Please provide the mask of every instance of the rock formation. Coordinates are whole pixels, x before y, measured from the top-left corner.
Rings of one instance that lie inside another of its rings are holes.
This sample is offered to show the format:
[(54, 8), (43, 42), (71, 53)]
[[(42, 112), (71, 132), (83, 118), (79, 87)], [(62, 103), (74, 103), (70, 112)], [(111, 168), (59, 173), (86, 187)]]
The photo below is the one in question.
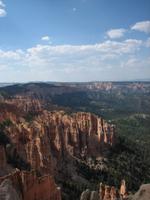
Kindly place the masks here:
[(21, 177), (23, 189), (23, 199), (28, 200), (32, 200), (34, 199), (41, 200), (39, 199), (48, 200), (46, 199), (51, 200), (57, 199), (55, 200), (60, 200), (61, 198), (60, 188), (56, 186), (56, 185), (52, 176), (48, 175), (43, 176), (38, 178), (35, 173), (35, 171), (31, 172), (21, 172)]
[(122, 180), (120, 190), (120, 195), (122, 199), (126, 197), (126, 185), (125, 180)]
[(84, 190), (83, 193), (81, 195), (80, 200), (89, 200), (90, 198), (91, 192), (88, 188), (85, 192)]
[(88, 189), (81, 194), (80, 200), (127, 200), (127, 197), (125, 184), (125, 180), (123, 180), (122, 179), (120, 192), (118, 193), (116, 188), (113, 186), (104, 185), (103, 183), (100, 183), (99, 193), (95, 191), (91, 191)]
[(0, 200), (22, 200), (22, 198), (19, 194), (19, 192), (15, 189), (11, 180), (7, 179), (5, 179), (0, 185)]
[(131, 197), (131, 200), (150, 200), (150, 184), (143, 184), (135, 195), (132, 196), (134, 197)]
[[(26, 117), (28, 109), (23, 109), (30, 103), (18, 103), (18, 98), (15, 103), (15, 101), (11, 100), (11, 104), (7, 102), (9, 109), (5, 108), (1, 111), (0, 118), (1, 122), (7, 119), (10, 119), (12, 123), (12, 126), (6, 128), (5, 131), (15, 146), (17, 151), (27, 162), (31, 164), (32, 168), (36, 169), (44, 173), (47, 172), (52, 172), (52, 168), (54, 167), (52, 163), (55, 163), (66, 154), (80, 158), (83, 158), (87, 156), (97, 156), (102, 155), (103, 151), (113, 145), (115, 141), (115, 127), (102, 119), (90, 113), (84, 113), (82, 112), (71, 115), (66, 115), (63, 111), (55, 112), (51, 112), (44, 110), (39, 113), (40, 107), (38, 102), (34, 101), (34, 109), (30, 108), (32, 112), (37, 107), (36, 114), (38, 111), (38, 115), (35, 114), (32, 121), (26, 121)], [(24, 105), (22, 112), (18, 113), (22, 104)], [(14, 110), (12, 111), (12, 105)]]
[[(5, 176), (0, 178), (0, 184), (1, 182), (0, 190), (2, 195), (9, 195), (16, 196), (16, 197), (13, 198), (17, 200), (20, 199), (20, 198), (24, 200), (35, 200), (33, 199), (40, 200), (61, 200), (61, 195), (60, 188), (57, 187), (52, 176), (46, 175), (48, 176), (39, 177), (39, 179), (36, 175), (35, 171), (29, 172), (17, 170)], [(15, 194), (20, 194), (19, 197)]]
[[(9, 174), (0, 177), (0, 200), (22, 200), (20, 199), (27, 200), (35, 200), (33, 199), (40, 200), (61, 200), (61, 192), (59, 187), (57, 187), (54, 181), (54, 178), (48, 174), (48, 175), (37, 177), (36, 172), (37, 171), (31, 171), (29, 172), (25, 171), (21, 171), (17, 169), (16, 170), (12, 170)], [(6, 161), (6, 156), (4, 152), (3, 153), (3, 159), (0, 160), (5, 162), (1, 165), (5, 165), (6, 168), (8, 164), (4, 161)]]
[(91, 191), (88, 189), (82, 193), (81, 196), (80, 200), (99, 200), (99, 195), (97, 191)]
[(99, 195), (97, 191), (92, 191), (91, 193), (90, 200), (99, 200)]
[[(23, 200), (32, 200), (36, 198), (38, 200), (42, 199), (45, 200), (60, 200), (60, 191), (55, 184), (53, 176), (57, 176), (58, 171), (67, 170), (70, 175), (76, 173), (72, 164), (71, 168), (68, 164), (73, 162), (74, 158), (82, 160), (91, 156), (97, 157), (102, 156), (105, 151), (115, 143), (115, 127), (93, 114), (81, 112), (69, 115), (62, 111), (55, 111), (51, 112), (43, 109), (42, 102), (36, 99), (25, 98), (21, 97), (15, 97), (17, 98), (8, 99), (1, 103), (0, 110), (0, 121), (2, 130), (9, 139), (6, 143), (4, 148), (0, 148), (1, 161), (0, 168), (10, 167), (7, 162), (4, 153), (6, 152), (11, 165), (13, 161), (13, 167), (16, 166), (21, 170), (17, 171), (12, 171), (15, 169), (11, 169), (6, 172), (4, 177), (2, 177), (0, 182), (9, 178), (16, 187), (21, 192)], [(96, 192), (92, 192), (90, 198), (92, 200), (97, 197), (98, 193)], [(29, 171), (29, 165), (32, 172), (22, 171), (24, 168)], [(65, 165), (62, 163), (65, 159), (68, 161)], [(35, 175), (35, 171), (39, 176)], [(9, 173), (9, 177), (6, 176)], [(60, 176), (63, 176), (62, 172)], [(26, 119), (30, 116), (28, 120)]]
[(13, 170), (11, 166), (8, 164), (7, 165), (7, 161), (6, 154), (4, 146), (0, 145), (0, 177), (3, 176), (4, 176), (9, 173)]
[(105, 185), (102, 183), (100, 183), (99, 191), (99, 195), (100, 199), (104, 199), (105, 193)]
[[(15, 200), (61, 200), (61, 192), (55, 181), (63, 187), (63, 183), (72, 187), (74, 191), (82, 189), (77, 185), (81, 181), (86, 188), (89, 183), (87, 178), (81, 176), (79, 169), (78, 163), (84, 163), (88, 169), (103, 170), (105, 161), (104, 158), (110, 147), (115, 144), (115, 126), (108, 123), (100, 117), (90, 113), (80, 112), (69, 114), (58, 107), (59, 111), (52, 111), (51, 106), (57, 107), (59, 105), (52, 105), (52, 98), (55, 94), (59, 95), (65, 93), (71, 92), (74, 90), (79, 91), (74, 86), (69, 89), (65, 86), (61, 87), (45, 85), (41, 87), (34, 84), (25, 85), (14, 87), (13, 91), (7, 87), (6, 92), (0, 94), (0, 134), (4, 133), (0, 146), (0, 198), (10, 199), (10, 195)], [(82, 193), (81, 200), (113, 200), (126, 198), (126, 186), (123, 180), (119, 191), (114, 187), (100, 184), (99, 192), (87, 190)], [(107, 91), (116, 90), (112, 83), (95, 83), (86, 86), (86, 90), (100, 90)], [(143, 188), (135, 195), (134, 200), (144, 198), (146, 199), (149, 194), (147, 189), (148, 185)], [(135, 90), (143, 86), (137, 85), (131, 87)], [(88, 174), (87, 168), (80, 168), (85, 170), (84, 172)], [(75, 185), (71, 186), (74, 180)]]
[(112, 185), (110, 192), (110, 194), (111, 200), (116, 200), (117, 194), (116, 188), (113, 186)]

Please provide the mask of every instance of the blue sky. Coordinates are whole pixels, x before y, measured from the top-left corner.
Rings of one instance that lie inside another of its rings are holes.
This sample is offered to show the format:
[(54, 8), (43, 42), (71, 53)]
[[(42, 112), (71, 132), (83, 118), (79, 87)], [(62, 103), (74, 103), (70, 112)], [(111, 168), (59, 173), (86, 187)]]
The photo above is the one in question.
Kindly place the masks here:
[(113, 81), (143, 79), (150, 79), (150, 0), (27, 0), (23, 1), (17, 0), (0, 0), (0, 82), (9, 82), (14, 81), (18, 82), (35, 81), (92, 81), (96, 80), (101, 81)]

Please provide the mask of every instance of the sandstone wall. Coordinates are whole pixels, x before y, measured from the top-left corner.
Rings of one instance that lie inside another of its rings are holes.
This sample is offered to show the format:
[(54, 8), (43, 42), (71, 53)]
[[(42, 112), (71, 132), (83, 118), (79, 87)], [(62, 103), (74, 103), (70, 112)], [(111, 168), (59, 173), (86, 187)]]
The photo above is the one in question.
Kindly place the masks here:
[[(50, 175), (48, 174), (44, 176), (38, 177), (37, 176), (35, 171), (34, 170), (29, 172), (25, 171), (21, 171), (17, 169), (14, 169), (9, 166), (7, 162), (6, 154), (4, 146), (0, 146), (0, 172), (4, 172), (0, 174), (0, 199), (7, 199), (11, 200), (11, 198), (15, 200), (22, 200), (20, 199), (27, 200), (61, 200), (61, 192), (60, 190), (55, 183), (54, 178)], [(8, 175), (3, 175), (6, 174)]]
[(17, 170), (14, 172), (9, 174), (9, 175), (2, 177), (0, 177), (0, 184), (4, 184), (2, 183), (6, 180), (10, 180), (11, 181), (14, 188), (14, 190), (18, 191), (21, 195), (23, 200), (61, 200), (61, 193), (60, 188), (57, 187), (52, 176), (47, 175), (47, 176), (40, 177), (38, 178), (35, 173), (35, 171), (29, 172), (21, 171)]
[[(28, 109), (33, 111), (34, 110), (39, 111), (41, 107), (39, 102), (34, 101), (34, 100), (26, 102), (19, 99), (12, 100), (6, 103), (12, 106), (16, 106), (16, 113), (14, 110), (5, 108), (0, 115), (0, 122), (6, 119), (10, 119), (14, 125), (7, 127), (5, 131), (10, 138), (20, 156), (29, 163), (33, 169), (37, 169), (39, 171), (43, 174), (47, 174), (48, 173), (53, 174), (55, 166), (60, 159), (67, 155), (74, 156), (79, 158), (89, 156), (98, 156), (102, 155), (103, 151), (111, 146), (115, 143), (115, 128), (113, 125), (109, 124), (101, 118), (99, 118), (95, 115), (88, 113), (81, 112), (70, 115), (67, 114), (62, 111), (56, 112), (51, 112), (44, 110), (34, 116), (32, 121), (28, 122), (25, 119), (25, 114), (27, 113)], [(22, 113), (20, 110), (21, 106), (23, 108)], [(21, 114), (19, 116), (18, 110)]]
[[(32, 171), (32, 173), (16, 171), (8, 176), (0, 179), (0, 183), (7, 178), (11, 179), (15, 187), (20, 189), (25, 200), (30, 200), (34, 199), (39, 200), (41, 199), (46, 200), (60, 200), (60, 191), (57, 187), (52, 177), (57, 173), (58, 167), (61, 172), (62, 159), (67, 158), (68, 163), (70, 162), (68, 158), (81, 158), (93, 156), (97, 157), (103, 154), (103, 152), (115, 143), (115, 127), (93, 114), (81, 112), (69, 115), (62, 111), (51, 112), (41, 109), (42, 107), (39, 101), (24, 99), (18, 97), (18, 98), (5, 101), (4, 105), (0, 107), (0, 123), (6, 120), (10, 119), (12, 123), (11, 125), (5, 127), (5, 133), (10, 139), (10, 148), (5, 148), (11, 154), (18, 153), (20, 157), (27, 163), (30, 163), (32, 169), (38, 173), (41, 178), (38, 178)], [(31, 121), (26, 120), (26, 115), (30, 111), (36, 114)], [(2, 166), (7, 161), (2, 157)], [(3, 156), (3, 149), (0, 152)], [(45, 194), (45, 199), (42, 198)], [(11, 148), (14, 150), (11, 152)]]
[(11, 166), (7, 164), (7, 161), (6, 154), (4, 146), (0, 145), (0, 177), (5, 175), (11, 172), (12, 171), (12, 167)]
[(88, 189), (82, 192), (80, 199), (81, 200), (127, 200), (128, 198), (127, 192), (126, 189), (125, 180), (122, 180), (120, 188), (120, 191), (113, 186), (103, 185), (105, 184), (100, 183), (100, 187), (98, 192), (96, 191), (91, 191)]

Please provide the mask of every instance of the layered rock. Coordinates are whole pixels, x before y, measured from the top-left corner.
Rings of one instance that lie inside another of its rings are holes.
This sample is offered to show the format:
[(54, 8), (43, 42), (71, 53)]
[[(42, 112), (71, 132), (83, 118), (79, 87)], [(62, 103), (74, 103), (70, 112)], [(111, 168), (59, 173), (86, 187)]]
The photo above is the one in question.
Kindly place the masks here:
[[(0, 123), (3, 124), (8, 120), (12, 121), (8, 126), (6, 125), (3, 130), (10, 140), (9, 145), (5, 146), (7, 154), (12, 158), (21, 158), (23, 162), (28, 163), (31, 167), (40, 177), (38, 179), (34, 173), (18, 171), (14, 173), (16, 174), (9, 177), (14, 185), (18, 188), (18, 184), (21, 185), (21, 190), (23, 199), (33, 200), (36, 197), (44, 200), (41, 196), (46, 195), (45, 200), (54, 200), (60, 199), (60, 192), (55, 183), (52, 177), (57, 176), (60, 172), (63, 180), (63, 175), (62, 170), (67, 171), (69, 177), (72, 173), (73, 178), (77, 178), (75, 174), (74, 164), (72, 164), (75, 159), (83, 159), (92, 156), (97, 157), (102, 156), (104, 151), (109, 149), (115, 142), (115, 127), (93, 114), (81, 112), (69, 115), (62, 111), (49, 112), (49, 111), (43, 109), (41, 102), (34, 100), (23, 99), (22, 97), (8, 100), (2, 103), (0, 109)], [(32, 120), (25, 120), (29, 112), (32, 113)], [(92, 200), (96, 195), (98, 193), (92, 193)], [(3, 158), (1, 163), (6, 163), (5, 158)], [(8, 177), (4, 177), (5, 181)], [(65, 159), (67, 162), (64, 164)], [(3, 152), (1, 152), (2, 156)]]
[(87, 189), (87, 190), (82, 193), (81, 196), (80, 200), (99, 200), (99, 195), (97, 191), (92, 191), (92, 192)]
[(125, 198), (126, 196), (126, 185), (125, 180), (122, 180), (120, 188), (120, 194), (122, 198)]
[(21, 177), (22, 177), (23, 193), (23, 199), (26, 200), (34, 200), (32, 199), (41, 200), (61, 200), (61, 191), (59, 187), (57, 187), (52, 176), (48, 175), (46, 175), (42, 177), (37, 178), (34, 171), (33, 173), (27, 172), (22, 172)]
[(37, 178), (35, 171), (29, 172), (17, 170), (15, 172), (11, 173), (8, 175), (0, 178), (0, 184), (1, 182), (0, 188), (1, 194), (0, 198), (2, 195), (4, 198), (4, 200), (7, 199), (7, 194), (8, 196), (12, 195), (13, 198), (14, 196), (14, 200), (20, 200), (18, 199), (29, 200), (35, 200), (33, 199), (40, 200), (61, 200), (61, 193), (60, 188), (57, 187), (52, 176), (49, 175)]
[(0, 185), (0, 200), (22, 200), (22, 198), (18, 193), (18, 192), (14, 187), (12, 181), (8, 179), (5, 179)]
[(7, 161), (6, 154), (4, 146), (0, 145), (0, 177), (5, 175), (9, 173), (13, 170), (11, 166), (7, 164)]
[(99, 192), (93, 191), (91, 191), (88, 189), (84, 191), (83, 192), (81, 195), (80, 200), (127, 200), (127, 195), (126, 191), (125, 182), (126, 181), (122, 180), (120, 189), (119, 193), (118, 190), (113, 186), (111, 186), (105, 185), (101, 183), (100, 184)]
[(3, 146), (0, 146), (0, 172), (4, 172), (0, 176), (0, 200), (35, 200), (33, 199), (40, 200), (61, 200), (61, 193), (60, 188), (56, 185), (53, 177), (49, 174), (43, 176), (37, 177), (37, 172), (33, 170), (34, 171), (27, 172), (29, 171), (21, 171), (17, 169), (10, 168), (10, 167), (7, 163), (6, 155), (5, 150)]
[(3, 170), (6, 166), (7, 161), (6, 158), (4, 146), (0, 145), (0, 170)]
[(8, 99), (5, 100), (5, 104), (6, 103), (9, 105), (16, 105), (18, 109), (21, 109), (23, 113), (24, 112), (38, 112), (42, 111), (43, 107), (42, 101), (38, 101), (40, 100), (36, 98), (32, 98), (27, 96), (22, 96), (16, 95), (15, 97)]
[(91, 195), (91, 191), (88, 189), (84, 191), (83, 191), (81, 195), (80, 200), (89, 200)]
[[(15, 146), (18, 153), (30, 164), (32, 168), (36, 169), (42, 173), (53, 173), (53, 169), (58, 160), (63, 157), (69, 155), (73, 157), (83, 158), (87, 156), (92, 156), (96, 157), (102, 155), (103, 151), (113, 145), (115, 141), (115, 127), (97, 116), (90, 113), (85, 113), (81, 112), (70, 115), (67, 114), (62, 111), (56, 112), (50, 112), (45, 110), (40, 111), (41, 106), (36, 101), (32, 102), (34, 105), (31, 109), (30, 106), (23, 110), (20, 116), (18, 112), (23, 103), (25, 107), (30, 104), (29, 102), (24, 103), (24, 100), (21, 105), (18, 100), (13, 100), (9, 103), (8, 109), (3, 109), (0, 115), (0, 120), (3, 121), (7, 119), (11, 119), (12, 125), (8, 127), (6, 127), (5, 131)], [(25, 116), (29, 109), (36, 112), (36, 113), (32, 120), (33, 121), (28, 122), (25, 120)], [(12, 111), (9, 107), (11, 105), (16, 106), (16, 112)], [(41, 112), (37, 116), (37, 110)]]

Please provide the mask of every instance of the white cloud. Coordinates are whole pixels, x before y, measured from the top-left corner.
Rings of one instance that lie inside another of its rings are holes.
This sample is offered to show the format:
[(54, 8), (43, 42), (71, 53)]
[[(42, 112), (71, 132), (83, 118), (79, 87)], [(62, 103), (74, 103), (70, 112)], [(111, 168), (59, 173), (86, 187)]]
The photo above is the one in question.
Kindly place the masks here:
[(2, 17), (6, 16), (7, 13), (6, 12), (3, 8), (0, 8), (0, 17)]
[(139, 50), (140, 46), (142, 45), (142, 41), (141, 40), (131, 39), (127, 39), (122, 42), (112, 41), (109, 40), (102, 43), (97, 46), (97, 47), (101, 52), (112, 53), (119, 55), (120, 53), (120, 55), (129, 53), (133, 53), (138, 50)]
[(63, 62), (64, 59), (68, 60), (69, 58), (75, 61), (78, 57), (80, 60), (89, 58), (90, 57), (94, 56), (100, 58), (111, 58), (111, 59), (115, 57), (116, 54), (117, 58), (119, 55), (132, 54), (137, 51), (139, 50), (142, 45), (142, 41), (140, 40), (133, 39), (129, 39), (121, 42), (107, 40), (107, 41), (101, 43), (88, 45), (38, 45), (34, 47), (27, 49), (24, 51), (20, 49), (15, 51), (4, 51), (0, 50), (0, 59), (22, 59), (25, 57), (27, 58), (24, 58), (29, 60), (28, 61), (32, 60), (34, 58), (38, 60), (40, 59), (44, 61), (45, 62), (51, 60), (56, 60), (59, 58), (61, 58)]
[[(43, 41), (47, 41), (48, 45), (37, 45), (31, 48), (24, 50), (19, 49), (15, 50), (5, 51), (0, 49), (0, 80), (6, 81), (5, 79), (12, 81), (18, 81), (23, 80), (28, 81), (35, 80), (40, 80), (75, 81), (101, 80), (119, 80), (127, 78), (138, 78), (141, 74), (143, 77), (150, 75), (150, 67), (149, 69), (150, 60), (143, 56), (144, 55), (140, 53), (144, 47), (146, 51), (150, 50), (145, 47), (150, 47), (150, 37), (145, 41), (134, 39), (126, 39), (122, 41), (109, 40), (99, 43), (95, 44), (83, 45), (50, 45), (51, 39), (47, 34), (40, 39)], [(107, 36), (111, 39), (119, 38), (124, 36), (126, 29), (112, 29), (107, 32)], [(141, 28), (145, 26), (140, 26), (138, 22), (131, 28), (137, 30), (143, 31), (149, 33), (148, 25), (146, 25), (147, 28)], [(0, 0), (0, 7), (4, 6)], [(140, 54), (140, 58), (137, 56)]]
[(122, 42), (110, 41), (106, 41), (102, 43), (91, 45), (54, 45), (56, 46), (50, 45), (38, 45), (29, 49), (26, 50), (25, 55), (23, 59), (25, 58), (25, 63), (29, 66), (34, 67), (53, 68), (61, 68), (65, 69), (67, 67), (65, 66), (75, 67), (79, 68), (83, 66), (89, 68), (90, 65), (95, 66), (102, 66), (102, 62), (112, 61), (116, 59), (119, 59), (121, 56), (130, 54), (134, 54), (134, 52), (138, 51), (141, 45), (142, 45), (142, 41), (138, 40), (129, 39)]
[(133, 69), (134, 68), (138, 70), (144, 70), (144, 68), (149, 68), (150, 64), (150, 58), (141, 59), (137, 57), (133, 56), (135, 57), (129, 57), (126, 61), (122, 62), (122, 67), (124, 68), (128, 68), (126, 69), (131, 68)]
[(126, 68), (131, 67), (138, 67), (136, 66), (140, 63), (138, 59), (134, 57), (129, 58), (126, 62), (124, 62), (122, 63), (122, 67), (128, 67)]
[(68, 67), (85, 67), (89, 68), (90, 64), (94, 67), (99, 67), (103, 65), (102, 63), (109, 61), (119, 60), (120, 56), (133, 54), (140, 49), (141, 44), (142, 46), (142, 41), (138, 40), (129, 39), (122, 42), (110, 41), (109, 40), (102, 43), (91, 45), (54, 45), (56, 46), (50, 45), (38, 45), (34, 47), (25, 50), (25, 51), (21, 50), (11, 51), (4, 51), (0, 50), (0, 65), (7, 65), (9, 69), (9, 67), (24, 66), (27, 68), (48, 68), (54, 69), (56, 68), (63, 69), (67, 66)]
[[(69, 80), (67, 81), (76, 80), (81, 80), (85, 81), (87, 80), (98, 79), (98, 76), (105, 77), (109, 77), (108, 71), (112, 69), (111, 73), (114, 73), (114, 76), (121, 66), (120, 62), (125, 58), (134, 55), (138, 51), (143, 44), (142, 40), (129, 39), (121, 42), (108, 40), (101, 43), (88, 45), (38, 45), (28, 49), (24, 50), (8, 51), (0, 50), (0, 63), (1, 69), (0, 78), (1, 80), (7, 77), (11, 80), (13, 79), (10, 77), (21, 79), (21, 74), (26, 77), (23, 79), (27, 81), (35, 79), (37, 80)], [(10, 73), (13, 76), (9, 76)], [(17, 70), (17, 74), (15, 73)]]
[(0, 7), (5, 7), (5, 4), (0, 0)]
[(142, 22), (138, 22), (131, 27), (132, 30), (141, 31), (141, 32), (150, 33), (150, 21), (140, 21)]
[(146, 47), (150, 47), (150, 38), (148, 38), (145, 44)]
[(41, 39), (41, 40), (46, 41), (50, 41), (50, 37), (48, 36), (43, 36)]
[(0, 17), (2, 17), (6, 16), (7, 13), (5, 9), (5, 4), (0, 0)]
[(114, 39), (123, 37), (126, 31), (125, 29), (121, 28), (119, 29), (112, 29), (108, 31), (106, 32), (108, 33), (106, 33), (109, 38)]

